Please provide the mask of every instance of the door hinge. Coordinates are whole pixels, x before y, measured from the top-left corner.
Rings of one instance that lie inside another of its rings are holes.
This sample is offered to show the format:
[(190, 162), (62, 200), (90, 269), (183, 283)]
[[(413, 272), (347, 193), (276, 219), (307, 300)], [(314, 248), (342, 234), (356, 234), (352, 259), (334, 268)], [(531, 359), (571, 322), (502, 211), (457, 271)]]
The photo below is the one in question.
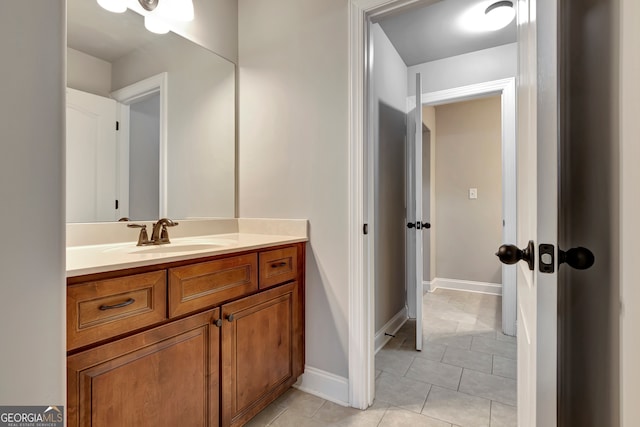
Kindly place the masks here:
[(119, 131), (119, 121), (116, 121), (116, 131)]
[(363, 234), (366, 235), (368, 234), (368, 224), (365, 223), (363, 226)]

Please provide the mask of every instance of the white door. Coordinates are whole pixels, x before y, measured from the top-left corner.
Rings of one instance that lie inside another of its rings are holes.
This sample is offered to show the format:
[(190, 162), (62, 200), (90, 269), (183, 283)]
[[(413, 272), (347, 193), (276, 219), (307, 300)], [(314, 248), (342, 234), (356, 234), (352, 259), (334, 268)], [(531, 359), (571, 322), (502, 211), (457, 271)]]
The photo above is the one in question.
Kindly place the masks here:
[(422, 350), (422, 304), (423, 288), (422, 284), (423, 258), (422, 220), (422, 134), (423, 130), (422, 119), (421, 92), (421, 77), (419, 72), (416, 76), (416, 101), (408, 114), (407, 145), (407, 183), (406, 187), (407, 221), (406, 237), (407, 247), (407, 301), (409, 309), (409, 317), (416, 317), (416, 350)]
[(116, 101), (103, 97), (73, 89), (67, 88), (66, 126), (67, 131), (66, 146), (66, 222), (116, 221), (118, 217), (116, 206), (117, 193), (116, 158), (117, 153), (116, 134)]
[(557, 273), (540, 273), (539, 254), (540, 244), (553, 245), (555, 254), (553, 271), (557, 271), (557, 134), (558, 130), (557, 115), (557, 0), (525, 0), (516, 3), (518, 7), (519, 74), (518, 85), (518, 170), (517, 174), (518, 196), (518, 231), (517, 244), (520, 249), (525, 248), (529, 240), (534, 241), (534, 269), (530, 270), (526, 262), (518, 262), (517, 273), (518, 415), (518, 427), (535, 426), (555, 427), (557, 419)]

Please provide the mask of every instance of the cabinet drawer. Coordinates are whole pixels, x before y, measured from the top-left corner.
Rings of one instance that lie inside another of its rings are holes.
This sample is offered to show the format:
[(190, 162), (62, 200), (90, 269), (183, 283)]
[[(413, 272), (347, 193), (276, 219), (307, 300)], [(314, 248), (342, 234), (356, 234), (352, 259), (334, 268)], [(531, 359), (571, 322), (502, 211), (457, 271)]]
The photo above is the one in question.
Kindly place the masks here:
[(228, 300), (243, 296), (257, 290), (257, 254), (251, 254), (169, 269), (169, 317), (174, 317), (212, 306)]
[(290, 247), (281, 249), (262, 252), (259, 254), (260, 270), (260, 288), (263, 289), (292, 280), (295, 280), (297, 276), (297, 247)]
[(148, 326), (166, 319), (166, 274), (164, 270), (160, 271), (74, 285), (67, 288), (67, 346), (69, 350), (77, 348), (105, 339)]

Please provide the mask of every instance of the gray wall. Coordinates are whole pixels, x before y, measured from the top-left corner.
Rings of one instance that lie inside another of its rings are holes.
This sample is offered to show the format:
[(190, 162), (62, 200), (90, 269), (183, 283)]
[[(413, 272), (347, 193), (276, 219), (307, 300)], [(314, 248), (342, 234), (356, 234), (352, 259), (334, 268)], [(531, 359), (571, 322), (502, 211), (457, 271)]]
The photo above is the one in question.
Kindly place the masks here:
[(63, 405), (66, 399), (65, 380), (65, 329), (64, 216), (64, 154), (65, 92), (64, 57), (65, 8), (62, 0), (35, 1), (23, 0), (3, 2), (0, 17), (0, 54), (4, 60), (2, 65), (0, 121), (3, 154), (0, 158), (0, 194), (3, 201), (0, 208), (0, 220), (3, 225), (0, 254), (0, 339), (2, 346), (0, 353), (0, 404), (5, 405)]
[(420, 71), (422, 78), (422, 92), (427, 93), (495, 80), (517, 76), (517, 43), (513, 43), (470, 53), (408, 67), (408, 90), (410, 94), (415, 93), (415, 74)]
[[(65, 5), (63, 0), (23, 0), (3, 2), (0, 17), (0, 54), (9, 60), (3, 66), (3, 77), (0, 88), (3, 98), (13, 100), (2, 104), (0, 118), (5, 156), (0, 156), (0, 193), (5, 201), (0, 210), (0, 220), (7, 224), (25, 224), (18, 227), (9, 227), (3, 231), (3, 248), (0, 258), (2, 297), (0, 301), (0, 338), (6, 345), (0, 355), (0, 403), (5, 404), (39, 405), (64, 404), (66, 397), (65, 374), (65, 324), (64, 197), (65, 49)], [(236, 55), (237, 28), (234, 13), (236, 2), (223, 0), (216, 1), (196, 0), (198, 31), (203, 41), (210, 49), (218, 46), (232, 57)], [(227, 13), (214, 15), (214, 6)], [(34, 116), (38, 118), (37, 126), (33, 126)]]
[(405, 263), (405, 144), (406, 122), (406, 89), (407, 67), (379, 25), (375, 23), (372, 27), (373, 54), (374, 110), (373, 115), (378, 117), (378, 132), (374, 133), (374, 191), (376, 195), (374, 209), (375, 222), (373, 228), (375, 251), (374, 267), (375, 271), (375, 332), (381, 331), (383, 326), (405, 307), (406, 296)]
[(308, 247), (306, 270), (306, 361), (307, 365), (344, 377), (348, 375), (348, 200), (348, 5), (346, 0), (239, 0), (239, 201), (241, 217), (308, 218), (310, 225), (310, 243)]
[[(502, 283), (500, 266), (494, 255), (502, 240), (501, 129), (501, 98), (497, 96), (435, 107), (438, 133), (436, 148), (436, 211), (438, 234), (436, 245), (436, 272), (438, 278), (466, 280), (498, 284)], [(472, 187), (478, 189), (478, 199), (469, 200), (468, 191)]]
[(134, 220), (147, 220), (151, 218), (159, 218), (159, 150), (160, 104), (159, 93), (130, 105), (129, 171), (129, 219)]
[(71, 88), (105, 97), (110, 97), (111, 90), (111, 63), (71, 48), (67, 48), (67, 86)]
[(206, 217), (235, 217), (235, 70), (233, 64), (179, 37), (163, 38), (159, 43), (151, 43), (112, 63), (112, 86), (115, 90), (162, 72), (168, 72), (168, 101), (167, 186), (168, 216), (173, 218)]

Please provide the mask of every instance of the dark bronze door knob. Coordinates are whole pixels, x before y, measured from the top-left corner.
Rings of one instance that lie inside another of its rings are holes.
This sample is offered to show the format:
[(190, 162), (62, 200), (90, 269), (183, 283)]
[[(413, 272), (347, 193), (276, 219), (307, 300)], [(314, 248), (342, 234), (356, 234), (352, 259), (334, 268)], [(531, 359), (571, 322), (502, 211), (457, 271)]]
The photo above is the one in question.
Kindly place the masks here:
[(501, 245), (496, 255), (502, 263), (510, 265), (514, 264), (521, 260), (526, 261), (530, 270), (534, 270), (534, 265), (535, 249), (533, 241), (530, 241), (525, 249), (520, 249), (514, 245)]

